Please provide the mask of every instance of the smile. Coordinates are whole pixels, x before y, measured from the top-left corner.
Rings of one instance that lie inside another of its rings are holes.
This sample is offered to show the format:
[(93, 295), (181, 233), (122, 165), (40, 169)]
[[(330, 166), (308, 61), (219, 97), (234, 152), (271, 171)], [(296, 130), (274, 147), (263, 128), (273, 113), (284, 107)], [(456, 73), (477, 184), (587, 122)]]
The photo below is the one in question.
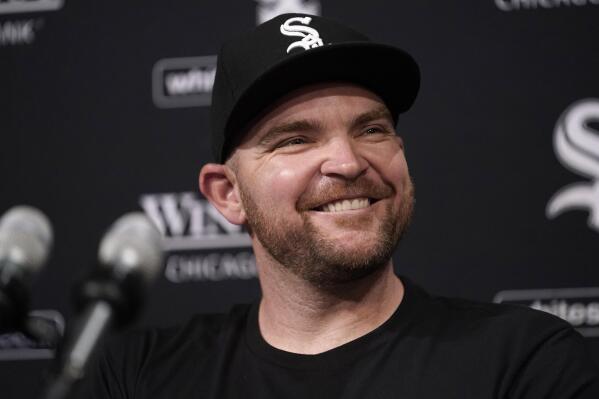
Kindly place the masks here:
[(369, 198), (356, 198), (354, 199), (345, 199), (331, 202), (323, 205), (315, 209), (322, 212), (337, 212), (367, 208), (370, 204)]

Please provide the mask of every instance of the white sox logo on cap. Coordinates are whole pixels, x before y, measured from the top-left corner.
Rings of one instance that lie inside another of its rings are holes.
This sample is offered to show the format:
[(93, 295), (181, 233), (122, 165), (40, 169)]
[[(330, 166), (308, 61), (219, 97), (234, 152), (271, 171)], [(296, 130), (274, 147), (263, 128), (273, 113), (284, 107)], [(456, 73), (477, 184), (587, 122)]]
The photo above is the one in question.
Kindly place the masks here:
[[(302, 39), (294, 42), (289, 45), (286, 51), (288, 53), (295, 48), (300, 47), (306, 50), (324, 45), (317, 29), (307, 26), (313, 18), (305, 16), (307, 17), (293, 17), (288, 19), (281, 25), (280, 30), (283, 35), (290, 36), (295, 36), (302, 37)], [(293, 23), (297, 22), (304, 25), (293, 24)]]

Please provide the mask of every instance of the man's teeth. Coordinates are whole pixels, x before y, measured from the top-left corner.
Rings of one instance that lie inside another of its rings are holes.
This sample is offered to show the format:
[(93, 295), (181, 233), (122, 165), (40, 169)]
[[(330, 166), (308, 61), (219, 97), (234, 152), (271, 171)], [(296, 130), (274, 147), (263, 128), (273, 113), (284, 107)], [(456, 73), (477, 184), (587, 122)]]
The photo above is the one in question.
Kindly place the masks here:
[(365, 208), (369, 206), (369, 198), (357, 198), (359, 199), (346, 200), (341, 200), (333, 202), (326, 204), (321, 207), (322, 211), (327, 212), (336, 212), (350, 210), (360, 209)]

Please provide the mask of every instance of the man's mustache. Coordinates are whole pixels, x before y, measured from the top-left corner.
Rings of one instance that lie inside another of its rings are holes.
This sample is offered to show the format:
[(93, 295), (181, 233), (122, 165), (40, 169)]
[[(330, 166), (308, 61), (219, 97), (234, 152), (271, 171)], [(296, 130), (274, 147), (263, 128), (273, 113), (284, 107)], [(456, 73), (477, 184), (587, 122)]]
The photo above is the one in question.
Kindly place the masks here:
[(371, 178), (363, 176), (353, 181), (344, 181), (328, 178), (302, 194), (298, 200), (296, 207), (298, 211), (302, 211), (314, 209), (331, 202), (344, 199), (357, 198), (368, 198), (372, 200), (378, 200), (389, 197), (396, 193), (393, 187), (383, 182), (374, 182)]

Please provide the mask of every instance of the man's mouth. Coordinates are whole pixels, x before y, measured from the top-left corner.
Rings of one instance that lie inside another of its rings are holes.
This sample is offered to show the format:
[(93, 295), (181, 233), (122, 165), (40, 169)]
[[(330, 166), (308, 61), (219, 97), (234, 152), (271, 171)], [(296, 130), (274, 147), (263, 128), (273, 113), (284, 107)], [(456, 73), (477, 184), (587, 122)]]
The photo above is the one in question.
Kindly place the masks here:
[(330, 202), (315, 208), (316, 211), (325, 212), (337, 212), (367, 208), (372, 202), (371, 198), (361, 197), (362, 198), (344, 199), (338, 200)]
[(298, 200), (296, 207), (297, 211), (309, 211), (326, 213), (349, 212), (356, 212), (357, 215), (360, 210), (366, 210), (381, 200), (392, 198), (395, 192), (391, 186), (382, 182), (378, 183), (363, 177), (355, 182), (349, 182), (327, 181), (305, 192)]

